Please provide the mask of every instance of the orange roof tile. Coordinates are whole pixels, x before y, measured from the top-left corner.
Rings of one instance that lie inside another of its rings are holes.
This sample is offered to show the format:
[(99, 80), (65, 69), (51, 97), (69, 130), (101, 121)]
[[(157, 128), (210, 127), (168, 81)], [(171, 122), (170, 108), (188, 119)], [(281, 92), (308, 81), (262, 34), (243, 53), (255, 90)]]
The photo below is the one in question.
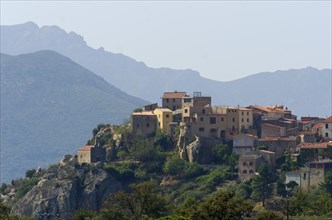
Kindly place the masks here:
[(330, 117), (324, 120), (323, 123), (332, 123), (332, 116), (330, 116)]
[(86, 146), (81, 148), (80, 147), (79, 151), (89, 151), (96, 146)]
[(329, 147), (327, 146), (332, 146), (329, 142), (323, 142), (319, 143), (304, 143), (300, 144), (300, 148), (303, 149), (323, 149)]

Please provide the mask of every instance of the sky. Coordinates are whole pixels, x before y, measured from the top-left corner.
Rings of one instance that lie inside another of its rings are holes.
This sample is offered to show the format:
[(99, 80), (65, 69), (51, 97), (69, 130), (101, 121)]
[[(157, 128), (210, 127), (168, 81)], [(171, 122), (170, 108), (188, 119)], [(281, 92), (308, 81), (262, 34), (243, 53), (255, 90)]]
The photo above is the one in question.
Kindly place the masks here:
[(88, 45), (94, 48), (104, 47), (105, 50), (115, 53), (121, 53), (142, 62), (151, 67), (167, 67), (177, 69), (192, 69), (200, 72), (202, 76), (212, 79), (223, 81), (228, 81), (244, 77), (259, 72), (304, 68), (310, 66), (321, 69), (326, 68), (332, 68), (331, 21), (332, 1), (193, 1), (9, 1), (1, 0), (1, 25), (8, 25), (24, 23), (31, 20), (40, 26), (49, 25), (57, 25), (68, 32), (73, 31), (83, 36)]

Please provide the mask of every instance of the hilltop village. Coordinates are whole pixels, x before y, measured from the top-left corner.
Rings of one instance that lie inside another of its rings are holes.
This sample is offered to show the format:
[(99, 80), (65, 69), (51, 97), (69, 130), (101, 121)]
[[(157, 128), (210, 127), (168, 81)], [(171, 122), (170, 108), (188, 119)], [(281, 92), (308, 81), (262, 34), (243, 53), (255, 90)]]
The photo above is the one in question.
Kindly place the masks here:
[[(212, 98), (195, 91), (192, 96), (184, 92), (173, 91), (175, 92), (163, 92), (161, 108), (155, 103), (143, 106), (132, 113), (130, 125), (132, 133), (145, 137), (152, 137), (158, 131), (169, 135), (176, 141), (180, 159), (201, 164), (213, 163), (214, 146), (223, 143), (230, 143), (233, 152), (239, 156), (237, 164), (238, 170), (238, 178), (242, 181), (258, 175), (258, 169), (262, 164), (266, 164), (272, 172), (276, 169), (276, 164), (286, 156), (294, 163), (301, 164), (301, 166), (286, 173), (286, 184), (293, 181), (303, 190), (308, 190), (319, 185), (324, 179), (327, 173), (332, 170), (332, 116), (327, 118), (311, 117), (302, 117), (298, 120), (296, 115), (292, 114), (291, 110), (281, 105), (267, 106), (250, 105), (246, 107), (235, 106), (212, 106)], [(106, 158), (106, 149), (96, 143), (94, 146), (86, 146), (78, 150), (78, 163), (94, 163), (100, 161), (104, 162)]]
[(149, 104), (136, 109), (131, 113), (130, 120), (120, 125), (100, 124), (92, 130), (92, 138), (87, 141), (86, 146), (79, 148), (76, 155), (65, 155), (60, 162), (44, 169), (40, 168), (28, 170), (24, 179), (12, 180), (10, 184), (2, 184), (0, 188), (0, 202), (1, 215), (9, 217), (14, 214), (19, 220), (23, 216), (31, 216), (37, 219), (170, 219), (178, 220), (225, 219), (286, 219), (290, 216), (296, 216), (300, 219), (312, 219), (313, 215), (323, 218), (332, 217), (332, 118), (306, 117), (297, 118), (289, 108), (280, 105), (266, 106), (251, 105), (243, 107), (237, 106), (213, 106), (211, 97), (195, 91), (191, 96), (185, 92), (164, 92), (161, 98), (161, 107), (156, 103)]

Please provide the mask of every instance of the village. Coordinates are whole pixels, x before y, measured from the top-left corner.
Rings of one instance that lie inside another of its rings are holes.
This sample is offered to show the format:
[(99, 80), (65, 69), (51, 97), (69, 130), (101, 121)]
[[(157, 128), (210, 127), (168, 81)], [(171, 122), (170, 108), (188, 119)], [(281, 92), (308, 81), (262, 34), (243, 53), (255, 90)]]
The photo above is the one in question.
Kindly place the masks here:
[[(237, 163), (238, 169), (238, 180), (243, 181), (258, 175), (258, 167), (265, 163), (273, 172), (279, 160), (284, 159), (285, 155), (293, 162), (300, 162), (301, 166), (286, 173), (286, 184), (293, 181), (302, 189), (306, 191), (319, 185), (324, 179), (327, 173), (332, 170), (332, 116), (327, 118), (311, 117), (302, 117), (298, 120), (297, 115), (293, 115), (291, 110), (281, 105), (267, 106), (250, 105), (246, 107), (235, 106), (212, 106), (212, 98), (199, 92), (189, 95), (185, 92), (173, 91), (175, 92), (165, 92), (162, 96), (161, 107), (156, 103), (143, 106), (132, 113), (130, 124), (132, 134), (138, 134), (142, 137), (151, 137), (159, 131), (172, 137), (177, 140), (177, 148), (181, 159), (202, 164), (210, 164), (209, 155), (213, 154), (212, 148), (219, 143), (231, 143), (233, 152), (240, 156)], [(106, 161), (106, 149), (95, 140), (94, 145), (89, 145), (79, 149), (77, 155), (78, 164), (86, 164)]]

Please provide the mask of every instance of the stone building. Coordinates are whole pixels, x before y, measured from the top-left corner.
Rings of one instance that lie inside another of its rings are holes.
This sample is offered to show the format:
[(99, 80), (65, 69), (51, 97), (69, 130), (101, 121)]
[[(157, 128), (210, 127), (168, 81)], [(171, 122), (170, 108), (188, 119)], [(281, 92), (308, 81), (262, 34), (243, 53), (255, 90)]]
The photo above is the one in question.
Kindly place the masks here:
[(202, 96), (202, 94), (197, 92), (193, 97), (187, 97), (183, 98), (182, 126), (186, 125), (190, 129), (193, 134), (196, 134), (202, 137), (211, 137), (220, 138), (226, 140), (232, 140), (234, 135), (240, 134), (242, 132), (248, 132), (252, 127), (253, 120), (252, 117), (252, 112), (249, 108), (233, 107), (226, 107), (222, 106), (212, 107), (211, 104), (211, 96)]
[(328, 142), (323, 142), (319, 143), (301, 143), (299, 146), (301, 158), (305, 161), (312, 161), (324, 159), (332, 159), (332, 143)]
[(255, 150), (255, 146), (257, 139), (255, 136), (247, 134), (240, 134), (233, 137), (233, 152), (237, 154), (245, 154), (247, 153)]
[(297, 147), (296, 138), (294, 137), (267, 137), (264, 139), (258, 139), (257, 144), (257, 146), (266, 146), (269, 151), (275, 152), (275, 156), (277, 160), (278, 159), (284, 156), (285, 152), (288, 152), (293, 153), (297, 151)]
[(187, 96), (186, 93), (187, 92), (181, 92), (176, 91), (172, 92), (164, 92), (163, 96), (162, 97), (162, 108), (167, 108), (173, 111), (177, 110), (178, 109), (182, 109), (182, 104), (183, 98)]
[(326, 140), (332, 140), (332, 116), (328, 118), (323, 121), (322, 122), (321, 134), (323, 139)]
[(78, 163), (80, 164), (87, 163), (87, 164), (99, 162), (105, 162), (106, 158), (106, 149), (102, 147), (90, 146), (86, 146), (79, 149), (77, 155)]
[(332, 172), (332, 161), (316, 161), (309, 163), (309, 167), (303, 167), (298, 170), (286, 173), (286, 184), (290, 182), (290, 181), (294, 181), (298, 184), (301, 189), (307, 191), (311, 188), (319, 186), (319, 184), (323, 181), (324, 181), (325, 177), (328, 172)]
[(249, 179), (257, 175), (257, 171), (259, 167), (260, 166), (264, 163), (265, 163), (264, 159), (262, 155), (257, 155), (253, 154), (247, 155), (248, 154), (244, 155), (240, 155), (240, 157), (238, 163), (238, 167), (239, 167), (238, 171), (238, 175), (241, 181), (246, 180), (244, 179)]
[(156, 132), (157, 128), (157, 116), (151, 111), (146, 111), (144, 112), (133, 112), (132, 115), (132, 132), (135, 134), (140, 134), (144, 136), (148, 136), (153, 134)]

